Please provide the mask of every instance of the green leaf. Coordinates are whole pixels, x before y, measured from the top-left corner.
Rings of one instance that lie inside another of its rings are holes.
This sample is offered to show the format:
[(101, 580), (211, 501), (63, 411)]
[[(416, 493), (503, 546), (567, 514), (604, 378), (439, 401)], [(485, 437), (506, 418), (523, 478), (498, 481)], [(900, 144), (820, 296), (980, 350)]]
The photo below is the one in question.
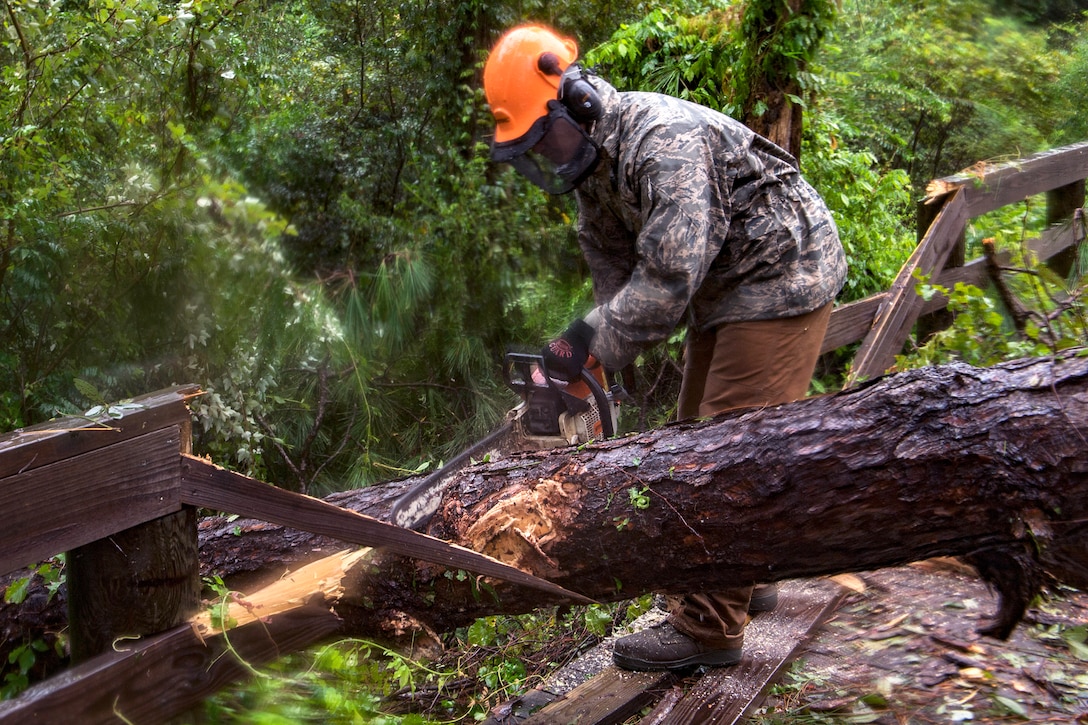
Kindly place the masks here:
[(17, 663), (21, 672), (27, 672), (32, 668), (36, 661), (36, 655), (33, 649), (27, 645), (18, 649)]
[(593, 604), (586, 607), (584, 619), (587, 629), (592, 633), (600, 637), (605, 637), (610, 629), (612, 620), (611, 614), (607, 608), (602, 605)]
[(4, 597), (5, 602), (11, 604), (20, 604), (25, 601), (29, 590), (30, 577), (21, 577), (10, 583), (5, 590)]
[(1000, 695), (994, 695), (994, 700), (1005, 710), (1011, 714), (1026, 720), (1030, 719), (1027, 711), (1022, 704), (1008, 697)]
[(490, 646), (496, 643), (497, 639), (494, 621), (490, 618), (479, 618), (470, 625), (467, 632), (468, 643), (477, 646)]
[(1075, 657), (1083, 661), (1088, 661), (1088, 644), (1085, 643), (1088, 638), (1088, 625), (1080, 625), (1080, 626), (1063, 629), (1061, 633), (1061, 637)]
[(73, 381), (75, 388), (86, 398), (91, 402), (100, 406), (105, 406), (107, 402), (97, 388), (91, 383), (81, 378), (75, 378)]

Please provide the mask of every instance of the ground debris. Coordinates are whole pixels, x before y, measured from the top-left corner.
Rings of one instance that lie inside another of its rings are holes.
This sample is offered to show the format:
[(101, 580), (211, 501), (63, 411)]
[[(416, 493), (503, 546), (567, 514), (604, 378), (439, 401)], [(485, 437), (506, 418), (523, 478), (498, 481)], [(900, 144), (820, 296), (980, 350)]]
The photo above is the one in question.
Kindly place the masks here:
[(1007, 641), (981, 636), (975, 631), (997, 607), (996, 596), (969, 568), (948, 560), (857, 574), (866, 584), (864, 591), (851, 593), (837, 612), (815, 634), (806, 649), (750, 722), (754, 725), (793, 722), (949, 723), (1088, 723), (1088, 651), (1084, 646), (1088, 594), (1067, 588), (1037, 601)]

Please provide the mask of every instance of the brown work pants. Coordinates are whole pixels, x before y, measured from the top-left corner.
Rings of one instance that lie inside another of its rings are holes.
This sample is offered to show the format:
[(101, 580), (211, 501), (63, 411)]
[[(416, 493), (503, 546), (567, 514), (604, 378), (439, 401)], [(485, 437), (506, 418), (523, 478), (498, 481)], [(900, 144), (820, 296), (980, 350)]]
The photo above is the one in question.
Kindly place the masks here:
[[(678, 418), (707, 417), (733, 408), (772, 405), (798, 400), (806, 395), (825, 334), (832, 307), (831, 302), (817, 311), (790, 318), (724, 324), (707, 332), (690, 334), (685, 348), (685, 367), (678, 408)], [(751, 585), (669, 599), (671, 623), (682, 632), (713, 648), (732, 649), (741, 646), (752, 589)]]

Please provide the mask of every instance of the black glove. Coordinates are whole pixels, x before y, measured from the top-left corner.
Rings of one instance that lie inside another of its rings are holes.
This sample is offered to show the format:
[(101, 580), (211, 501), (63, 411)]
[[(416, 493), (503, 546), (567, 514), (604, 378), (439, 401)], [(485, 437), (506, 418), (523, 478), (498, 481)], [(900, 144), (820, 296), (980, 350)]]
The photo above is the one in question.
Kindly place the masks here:
[(577, 380), (589, 356), (589, 347), (595, 333), (595, 329), (579, 318), (571, 323), (562, 335), (545, 346), (542, 351), (542, 356), (549, 375), (554, 378), (570, 381)]

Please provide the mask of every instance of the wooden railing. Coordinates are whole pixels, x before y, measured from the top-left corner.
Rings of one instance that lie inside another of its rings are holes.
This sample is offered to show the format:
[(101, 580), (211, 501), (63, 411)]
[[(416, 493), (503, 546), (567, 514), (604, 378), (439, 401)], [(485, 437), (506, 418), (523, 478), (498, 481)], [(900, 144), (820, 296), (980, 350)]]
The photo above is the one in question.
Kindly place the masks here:
[[(121, 404), (94, 418), (69, 418), (0, 436), (0, 575), (66, 551), (73, 667), (9, 701), (0, 702), (0, 722), (160, 722), (192, 708), (218, 689), (248, 674), (248, 668), (335, 633), (339, 623), (327, 606), (304, 605), (230, 632), (229, 645), (221, 634), (205, 636), (188, 622), (198, 606), (200, 589), (195, 508), (215, 508), (336, 537), (348, 543), (369, 543), (373, 533), (363, 536), (358, 514), (238, 476), (191, 457), (188, 398), (199, 393), (195, 386), (181, 386)], [(962, 263), (964, 228), (972, 217), (1046, 192), (1051, 221), (1062, 222), (1031, 243), (1039, 260), (1061, 260), (1084, 239), (1084, 181), (1088, 174), (1088, 142), (1000, 166), (979, 168), (976, 173), (941, 180), (920, 213), (921, 241), (889, 291), (835, 309), (823, 348), (825, 352), (859, 342), (850, 381), (879, 376), (892, 364), (919, 316), (941, 310), (943, 299), (924, 302), (914, 292), (916, 270), (950, 288), (957, 280), (984, 285), (988, 274), (981, 260)]]
[(67, 418), (0, 436), (0, 511), (6, 523), (0, 530), (0, 575), (61, 552), (68, 552), (66, 565), (72, 668), (0, 706), (0, 723), (75, 721), (80, 723), (161, 722), (192, 708), (221, 687), (251, 672), (250, 666), (309, 645), (336, 632), (340, 622), (329, 606), (316, 603), (324, 592), (305, 581), (299, 597), (285, 597), (289, 605), (276, 614), (230, 630), (229, 639), (207, 620), (195, 621), (201, 589), (197, 540), (197, 508), (242, 515), (446, 566), (500, 578), (575, 599), (579, 596), (476, 552), (223, 469), (190, 455), (190, 415), (185, 399), (200, 392), (192, 385), (162, 391), (113, 407), (92, 418)]
[(994, 166), (980, 165), (970, 173), (939, 180), (931, 184), (932, 196), (919, 208), (919, 244), (888, 291), (834, 309), (822, 351), (829, 352), (858, 341), (862, 343), (854, 358), (848, 384), (878, 376), (891, 367), (920, 315), (941, 311), (947, 301), (939, 296), (927, 303), (914, 292), (918, 272), (937, 284), (951, 289), (959, 281), (985, 287), (989, 275), (983, 258), (963, 264), (964, 231), (969, 221), (988, 212), (1042, 194), (1047, 194), (1048, 219), (1054, 226), (1028, 245), (1039, 261), (1054, 261), (1067, 272), (1071, 251), (1086, 236), (1082, 210), (1085, 200), (1085, 180), (1088, 176), (1088, 142), (1049, 151), (1017, 162)]

